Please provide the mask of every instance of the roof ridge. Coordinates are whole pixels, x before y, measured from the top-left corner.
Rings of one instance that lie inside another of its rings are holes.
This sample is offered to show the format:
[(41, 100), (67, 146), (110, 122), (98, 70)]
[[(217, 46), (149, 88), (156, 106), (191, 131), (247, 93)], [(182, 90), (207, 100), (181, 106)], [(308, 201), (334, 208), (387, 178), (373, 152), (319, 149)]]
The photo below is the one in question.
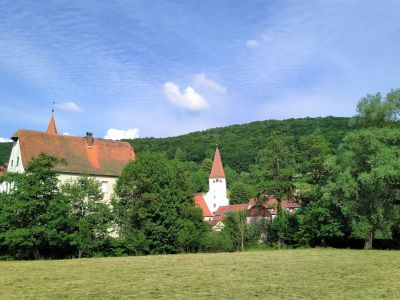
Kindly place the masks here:
[[(25, 132), (29, 132), (46, 135), (50, 134), (52, 134), (47, 132), (36, 130), (23, 129), (19, 129), (12, 135), (15, 136), (16, 136), (17, 133), (22, 131)], [(107, 142), (108, 143), (123, 143), (132, 146), (129, 142), (118, 140), (113, 140), (101, 138), (94, 138), (94, 140)], [(57, 134), (57, 137), (71, 139), (86, 139), (86, 136), (79, 136), (71, 135)]]

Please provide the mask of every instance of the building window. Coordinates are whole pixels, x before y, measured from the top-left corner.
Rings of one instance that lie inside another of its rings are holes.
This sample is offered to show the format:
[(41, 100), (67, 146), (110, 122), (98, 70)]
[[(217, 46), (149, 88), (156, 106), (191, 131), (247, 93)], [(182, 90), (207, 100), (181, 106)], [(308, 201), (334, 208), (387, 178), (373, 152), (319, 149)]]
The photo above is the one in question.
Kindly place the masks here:
[(20, 166), (19, 165), (19, 157), (17, 157), (16, 163), (16, 167)]
[(11, 167), (13, 167), (13, 160), (11, 160)]
[(216, 204), (214, 202), (213, 207), (216, 208)]
[(101, 184), (101, 189), (102, 193), (106, 194), (108, 191), (108, 182), (106, 181), (102, 181)]

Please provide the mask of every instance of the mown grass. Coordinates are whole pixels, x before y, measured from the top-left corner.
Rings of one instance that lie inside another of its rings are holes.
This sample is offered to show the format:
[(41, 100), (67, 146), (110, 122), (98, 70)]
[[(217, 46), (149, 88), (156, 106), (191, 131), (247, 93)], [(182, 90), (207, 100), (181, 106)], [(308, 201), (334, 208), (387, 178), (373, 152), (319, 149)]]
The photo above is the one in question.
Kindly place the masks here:
[(27, 298), (43, 299), (47, 298), (58, 299), (69, 298), (94, 299), (103, 298), (110, 299), (127, 298), (201, 299), (199, 298), (238, 299), (267, 298), (344, 299), (358, 298), (369, 299), (385, 298), (400, 299), (400, 251), (373, 251), (322, 249), (304, 249), (299, 250), (281, 250), (215, 254), (193, 254), (135, 257), (78, 259), (73, 260), (0, 262), (0, 299)]

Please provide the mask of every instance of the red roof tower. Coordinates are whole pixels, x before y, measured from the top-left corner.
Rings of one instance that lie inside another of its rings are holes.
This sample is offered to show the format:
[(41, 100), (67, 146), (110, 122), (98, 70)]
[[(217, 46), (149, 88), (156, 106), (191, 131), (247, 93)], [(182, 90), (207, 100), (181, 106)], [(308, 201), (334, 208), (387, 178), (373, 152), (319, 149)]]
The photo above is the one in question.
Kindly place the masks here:
[(217, 145), (216, 149), (212, 167), (209, 178), (225, 178), (224, 170), (223, 167), (222, 162), (219, 151), (218, 147)]
[(47, 131), (47, 133), (52, 134), (58, 135), (57, 130), (55, 122), (54, 117), (52, 116), (49, 123)]

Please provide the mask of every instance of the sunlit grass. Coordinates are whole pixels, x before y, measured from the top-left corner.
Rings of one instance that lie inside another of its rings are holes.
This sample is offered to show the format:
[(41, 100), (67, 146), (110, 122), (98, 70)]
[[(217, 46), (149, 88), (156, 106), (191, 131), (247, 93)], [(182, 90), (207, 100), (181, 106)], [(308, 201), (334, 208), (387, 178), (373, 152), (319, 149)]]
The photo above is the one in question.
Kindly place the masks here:
[(318, 249), (307, 249), (303, 250), (281, 250), (215, 254), (194, 254), (136, 257), (79, 259), (69, 260), (0, 262), (0, 299), (19, 298), (33, 298), (37, 299), (50, 298), (137, 298), (193, 299), (204, 298), (210, 299), (291, 298), (319, 299), (324, 298), (336, 299), (351, 298), (375, 299), (380, 298), (400, 298), (400, 251), (375, 251)]

